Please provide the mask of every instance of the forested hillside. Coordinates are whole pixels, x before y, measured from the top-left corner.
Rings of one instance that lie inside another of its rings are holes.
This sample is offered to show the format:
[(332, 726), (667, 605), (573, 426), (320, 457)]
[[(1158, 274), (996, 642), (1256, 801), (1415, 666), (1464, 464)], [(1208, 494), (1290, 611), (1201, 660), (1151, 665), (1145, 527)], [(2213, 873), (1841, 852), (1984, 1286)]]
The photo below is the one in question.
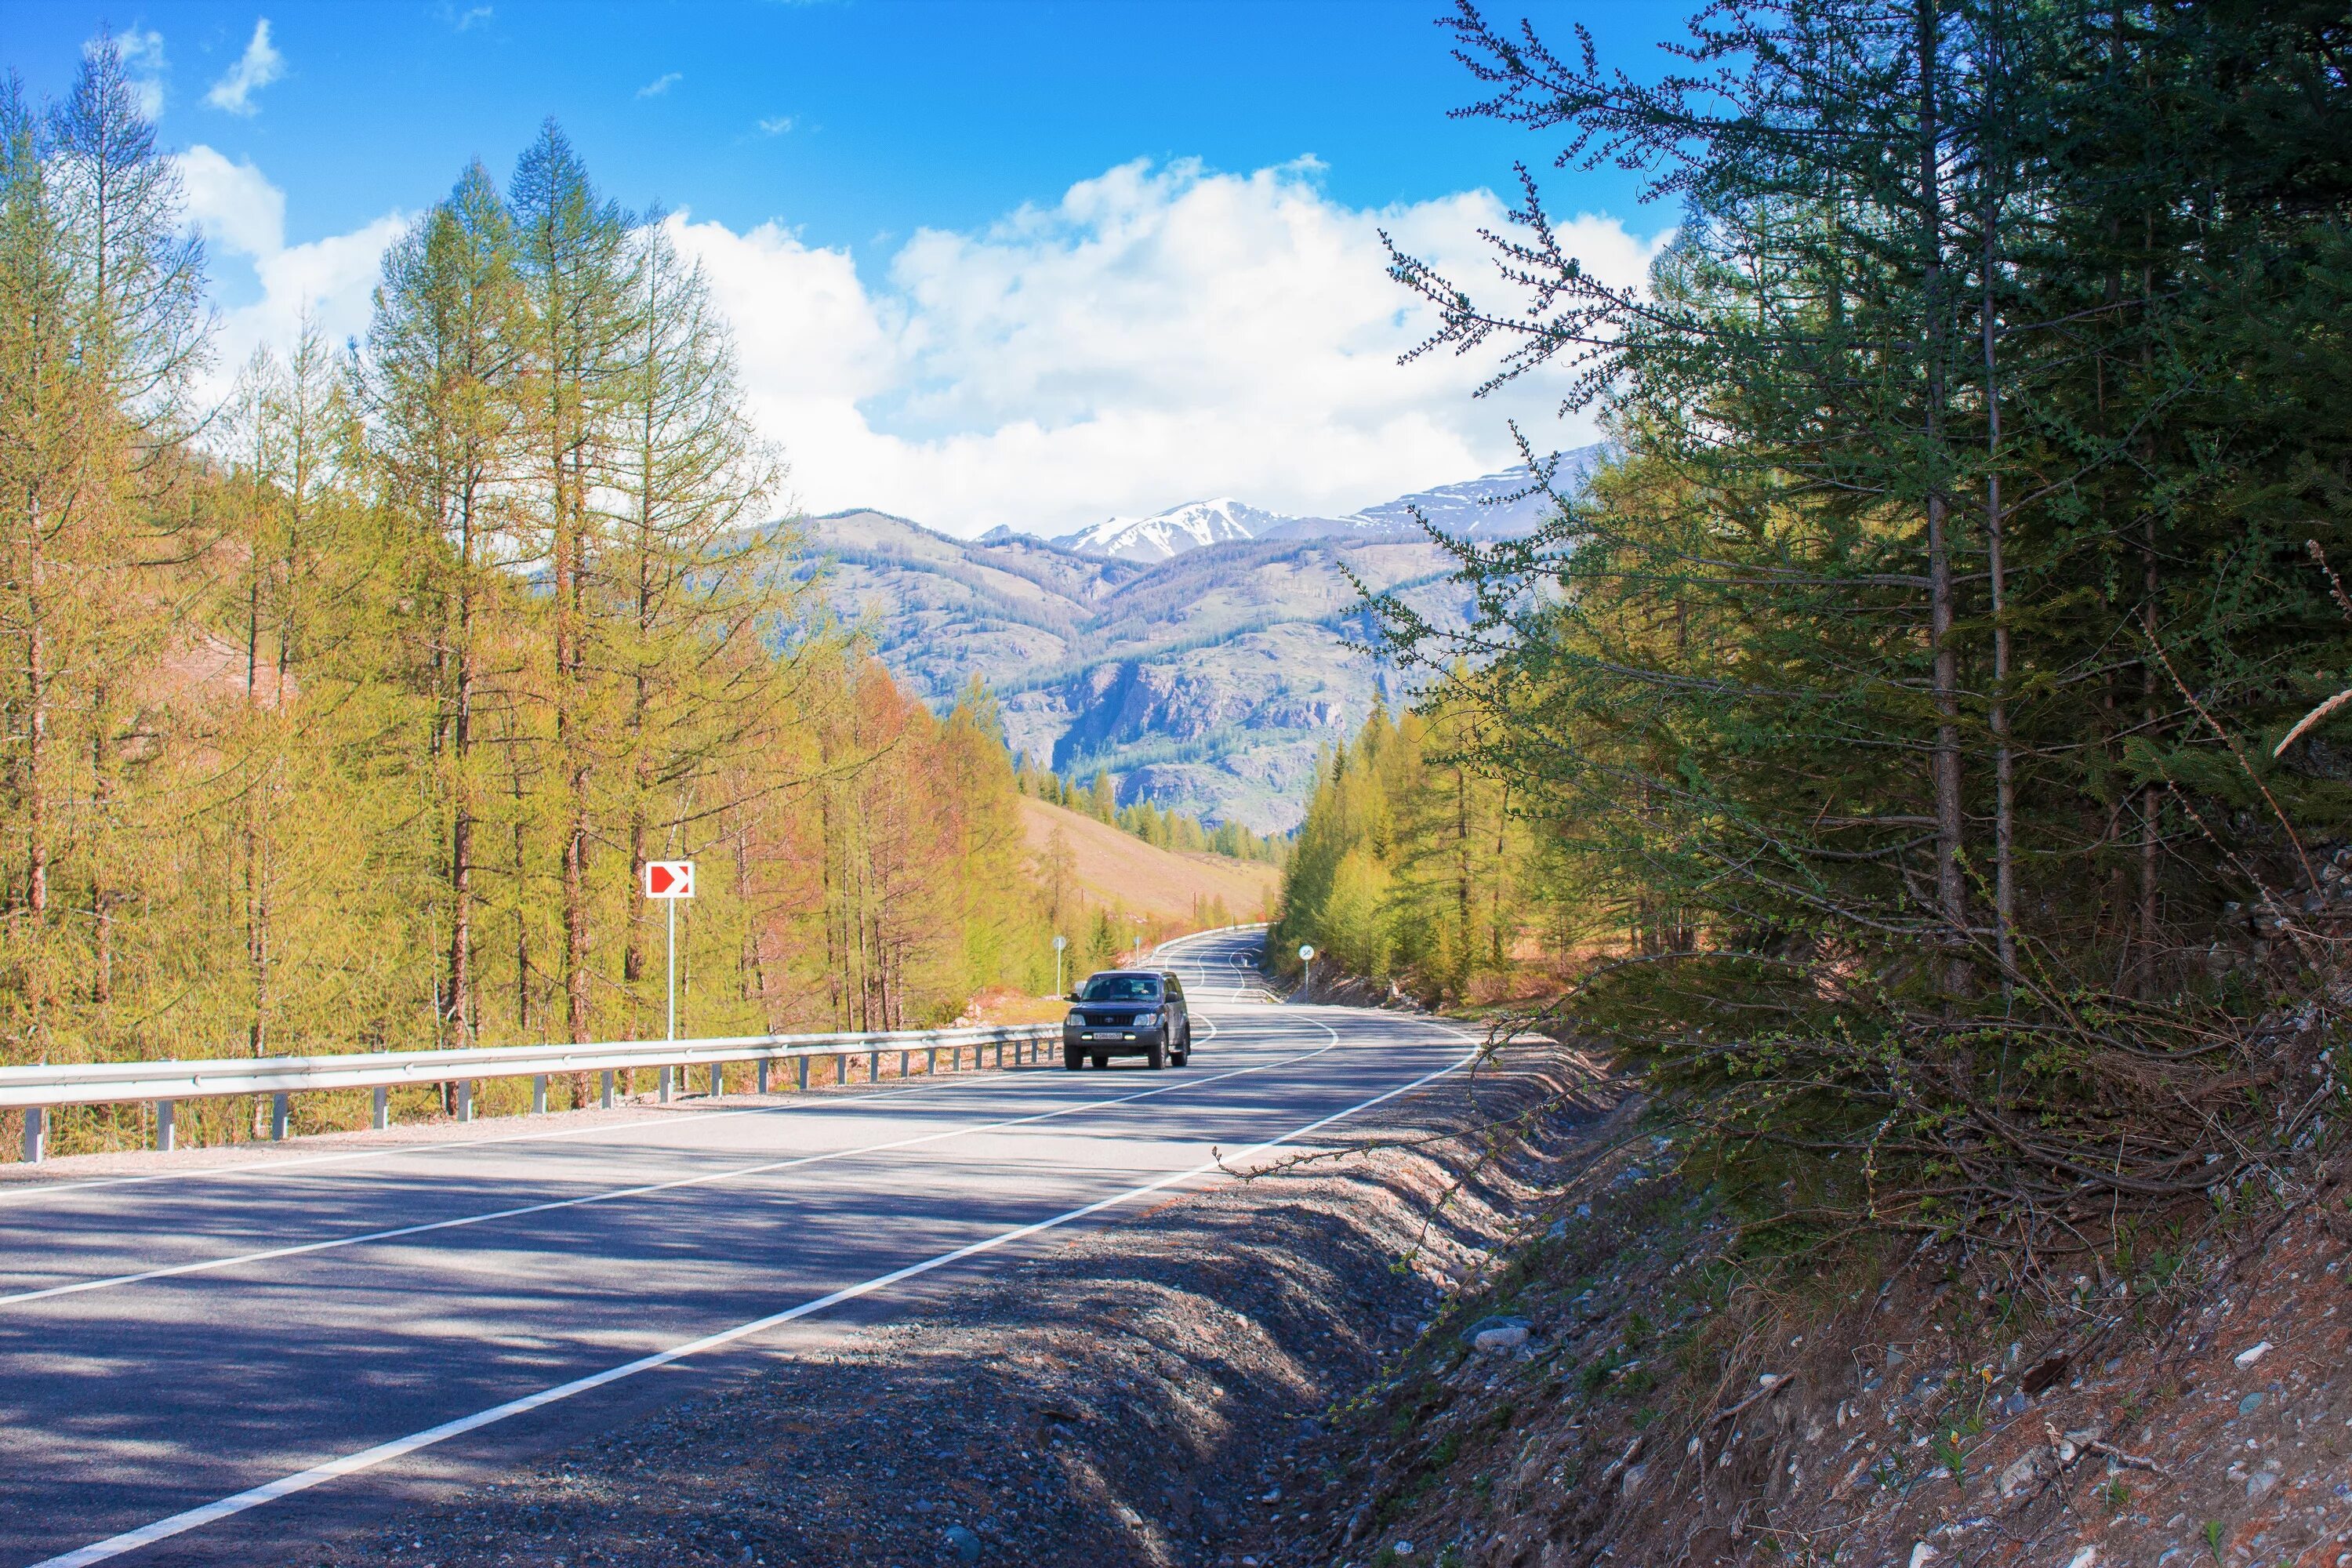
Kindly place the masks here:
[[(308, 331), (289, 357), (257, 353), (222, 409), (196, 400), (208, 343), (202, 248), (183, 228), (178, 183), (111, 43), (98, 43), (69, 100), (50, 109), (0, 96), (0, 483), (7, 546), (0, 598), (0, 879), (5, 881), (0, 1061), (19, 1062), (429, 1047), (641, 1036), (662, 1028), (663, 925), (638, 890), (647, 858), (697, 858), (700, 893), (679, 919), (683, 1022), (695, 1032), (916, 1026), (954, 1016), (976, 985), (1045, 984), (1052, 965), (997, 716), (981, 695), (938, 718), (835, 628), (798, 566), (799, 532), (773, 523), (784, 473), (746, 420), (727, 327), (657, 222), (605, 196), (551, 122), (502, 184), (477, 163), (390, 248), (366, 337), (344, 350)], [(56, 1134), (68, 1150), (138, 1135), (139, 1108), (70, 1112)], [(229, 1119), (244, 1108), (201, 1101), (193, 1118)]]
[(1463, 8), (1451, 27), (1492, 117), (1527, 128), (1531, 152), (1641, 168), (1685, 219), (1643, 292), (1612, 291), (1563, 249), (1533, 181), (1499, 258), (1527, 293), (1449, 278), (1401, 253), (1395, 274), (1445, 315), (1432, 348), (1492, 353), (1502, 377), (1560, 369), (1605, 419), (1620, 455), (1525, 545), (1465, 546), (1463, 582), (1484, 609), (1465, 634), (1390, 595), (1380, 602), (1391, 647), (1443, 682), (1420, 710), (1328, 755), (1285, 888), (1280, 938), (1315, 941), (1347, 967), (1449, 1000), (1530, 961), (1551, 968), (1554, 1022), (1611, 1045), (1745, 1173), (1775, 1215), (1969, 1232), (2003, 1280), (2092, 1245), (2121, 1211), (2204, 1207), (2280, 1184), (2335, 1138), (2342, 1106), (2339, 924), (2352, 806), (2338, 697), (2352, 665), (2347, 534), (2352, 117), (2341, 10), (2309, 5), (2075, 9), (1923, 3), (1714, 12), (1660, 87)]

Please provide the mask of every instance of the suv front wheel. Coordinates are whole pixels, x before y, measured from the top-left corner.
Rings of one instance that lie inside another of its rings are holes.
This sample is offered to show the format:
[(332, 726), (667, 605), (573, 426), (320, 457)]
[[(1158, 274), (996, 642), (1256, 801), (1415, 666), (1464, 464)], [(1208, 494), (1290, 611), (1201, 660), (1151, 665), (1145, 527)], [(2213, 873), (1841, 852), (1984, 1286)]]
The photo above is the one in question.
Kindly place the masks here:
[(1083, 1055), (1076, 1047), (1066, 1047), (1063, 1053), (1066, 1070), (1076, 1071), (1081, 1069), (1083, 1063)]

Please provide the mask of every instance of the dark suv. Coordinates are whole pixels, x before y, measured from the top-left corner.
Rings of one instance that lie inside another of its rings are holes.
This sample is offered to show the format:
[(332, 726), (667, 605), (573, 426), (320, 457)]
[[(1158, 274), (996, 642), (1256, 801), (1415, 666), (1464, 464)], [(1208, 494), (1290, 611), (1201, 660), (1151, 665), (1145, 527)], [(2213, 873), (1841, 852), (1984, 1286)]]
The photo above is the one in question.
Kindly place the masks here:
[(1181, 983), (1173, 973), (1122, 970), (1094, 973), (1070, 998), (1075, 1005), (1063, 1025), (1065, 1068), (1076, 1071), (1089, 1057), (1097, 1068), (1104, 1068), (1112, 1056), (1143, 1056), (1150, 1069), (1186, 1065), (1192, 1047), (1192, 1030)]

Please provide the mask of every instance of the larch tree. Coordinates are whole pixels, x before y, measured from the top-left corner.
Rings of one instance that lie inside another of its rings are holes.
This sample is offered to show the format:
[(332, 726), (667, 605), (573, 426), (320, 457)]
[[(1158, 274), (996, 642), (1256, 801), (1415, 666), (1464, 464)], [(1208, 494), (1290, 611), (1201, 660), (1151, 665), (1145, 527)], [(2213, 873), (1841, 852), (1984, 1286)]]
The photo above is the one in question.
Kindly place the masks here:
[(424, 624), (424, 667), (436, 701), (431, 807), (444, 820), (444, 960), (435, 1008), (446, 1043), (470, 1044), (478, 1023), (477, 873), (485, 850), (477, 835), (494, 782), (484, 750), (482, 706), (506, 642), (513, 589), (508, 576), (521, 550), (518, 493), (525, 476), (528, 426), (521, 384), (528, 353), (526, 305), (517, 274), (517, 237), (507, 209), (486, 170), (475, 163), (447, 200), (422, 216), (387, 254), (360, 377), (373, 458), (387, 502), (409, 523), (417, 593), (431, 610)]
[(622, 984), (634, 1009), (642, 1009), (650, 906), (643, 897), (643, 868), (649, 858), (685, 853), (717, 835), (709, 825), (730, 819), (747, 878), (751, 853), (736, 797), (764, 787), (730, 766), (770, 733), (792, 673), (772, 641), (793, 616), (794, 589), (786, 559), (793, 535), (769, 521), (783, 473), (751, 425), (737, 376), (731, 336), (712, 308), (700, 270), (684, 261), (658, 218), (639, 229), (627, 268), (635, 291), (612, 388), (611, 519), (593, 591), (604, 784), (598, 795), (628, 853)]
[(520, 293), (525, 302), (526, 386), (534, 473), (530, 512), (537, 531), (536, 555), (546, 563), (551, 632), (551, 766), (561, 797), (556, 806), (566, 1039), (590, 1039), (592, 1009), (590, 859), (594, 835), (593, 792), (599, 722), (589, 645), (595, 630), (590, 601), (604, 563), (605, 528), (599, 496), (613, 480), (618, 425), (614, 416), (630, 344), (636, 337), (635, 258), (627, 219), (616, 203), (598, 193), (570, 141), (551, 120), (518, 164), (511, 189)]
[[(20, 859), (8, 881), (29, 1033), (44, 1051), (62, 990), (57, 980), (60, 940), (79, 952), (116, 896), (107, 879), (137, 674), (161, 655), (169, 626), (162, 583), (138, 580), (137, 564), (157, 560), (172, 511), (163, 496), (181, 483), (189, 381), (205, 362), (203, 249), (184, 227), (181, 188), (173, 161), (158, 147), (113, 39), (102, 36), (87, 48), (69, 96), (46, 117), (34, 113), (13, 80), (0, 96), (6, 308), (9, 546), (6, 592), (9, 837)], [(58, 923), (60, 889), (74, 884), (71, 933)], [(61, 878), (68, 845), (81, 860)]]

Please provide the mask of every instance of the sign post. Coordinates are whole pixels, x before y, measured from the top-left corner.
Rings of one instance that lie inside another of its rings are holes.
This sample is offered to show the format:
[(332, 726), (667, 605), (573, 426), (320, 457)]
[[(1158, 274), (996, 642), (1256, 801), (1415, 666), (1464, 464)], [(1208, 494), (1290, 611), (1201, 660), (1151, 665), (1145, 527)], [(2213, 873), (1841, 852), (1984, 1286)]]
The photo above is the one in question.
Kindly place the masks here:
[(673, 1042), (677, 1037), (677, 973), (675, 939), (676, 911), (678, 901), (693, 898), (695, 868), (693, 861), (647, 861), (645, 869), (645, 897), (667, 903), (667, 1038)]
[(1064, 973), (1064, 952), (1067, 945), (1067, 938), (1057, 933), (1053, 939), (1052, 944), (1055, 954), (1056, 973), (1055, 985), (1055, 994), (1058, 999), (1066, 994), (1063, 983)]
[(1316, 951), (1310, 944), (1302, 944), (1297, 950), (1304, 967), (1304, 975), (1302, 984), (1302, 992), (1311, 998), (1311, 964)]

